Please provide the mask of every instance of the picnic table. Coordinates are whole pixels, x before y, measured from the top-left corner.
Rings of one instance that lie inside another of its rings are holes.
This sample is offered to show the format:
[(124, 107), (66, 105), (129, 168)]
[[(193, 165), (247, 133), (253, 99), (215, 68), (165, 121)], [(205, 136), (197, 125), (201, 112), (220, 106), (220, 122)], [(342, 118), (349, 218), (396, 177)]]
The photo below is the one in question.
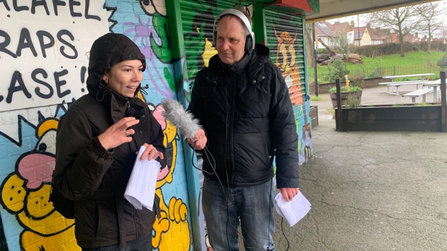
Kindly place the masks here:
[(414, 74), (402, 75), (386, 76), (381, 77), (384, 78), (391, 79), (392, 81), (397, 78), (414, 77), (421, 77), (423, 80), (426, 76), (430, 76), (435, 74), (433, 73), (424, 73), (420, 74)]
[(425, 87), (429, 87), (413, 91), (402, 95), (404, 97), (410, 97), (412, 98), (412, 102), (415, 103), (415, 98), (421, 96), (423, 97), (423, 102), (427, 101), (426, 100), (425, 95), (431, 92), (433, 92), (433, 103), (436, 103), (437, 101), (438, 94), (437, 93), (437, 87), (441, 85), (441, 81), (439, 78), (438, 80), (430, 81), (424, 81), (422, 85)]
[[(414, 74), (402, 75), (384, 76), (381, 78), (389, 79), (392, 81), (388, 82), (383, 82), (378, 84), (381, 85), (386, 85), (387, 87), (387, 93), (396, 95), (400, 95), (399, 94), (398, 88), (403, 85), (416, 85), (417, 90), (419, 85), (423, 85), (427, 82), (425, 79), (426, 76), (430, 76), (435, 74), (433, 73), (423, 73), (421, 74)], [(395, 81), (395, 79), (400, 78), (406, 78), (409, 77), (418, 77), (422, 78), (420, 80), (402, 81)], [(395, 91), (390, 91), (390, 86), (393, 90), (395, 87)]]
[(422, 100), (425, 104), (426, 100), (426, 94), (427, 94), (433, 91), (432, 90), (431, 88), (425, 88), (421, 89), (418, 89), (411, 92), (407, 93), (401, 96), (404, 97), (411, 97), (412, 99), (412, 103), (415, 103), (417, 97), (422, 96)]
[(438, 98), (437, 91), (437, 87), (441, 85), (441, 81), (439, 78), (438, 80), (430, 81), (429, 81), (423, 85), (425, 86), (434, 88), (433, 89), (433, 101), (434, 103), (437, 102), (437, 96)]

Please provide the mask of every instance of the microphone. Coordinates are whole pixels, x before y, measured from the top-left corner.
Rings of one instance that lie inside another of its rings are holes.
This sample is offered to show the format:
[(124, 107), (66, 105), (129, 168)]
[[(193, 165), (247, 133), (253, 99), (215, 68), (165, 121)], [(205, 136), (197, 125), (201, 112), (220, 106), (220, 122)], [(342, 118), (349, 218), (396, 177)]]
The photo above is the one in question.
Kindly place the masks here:
[(201, 127), (198, 120), (194, 118), (191, 113), (187, 112), (184, 108), (178, 101), (174, 100), (169, 100), (165, 99), (160, 103), (164, 110), (162, 114), (165, 118), (171, 122), (174, 126), (178, 128), (181, 134), (186, 139), (190, 139), (196, 136), (197, 132)]

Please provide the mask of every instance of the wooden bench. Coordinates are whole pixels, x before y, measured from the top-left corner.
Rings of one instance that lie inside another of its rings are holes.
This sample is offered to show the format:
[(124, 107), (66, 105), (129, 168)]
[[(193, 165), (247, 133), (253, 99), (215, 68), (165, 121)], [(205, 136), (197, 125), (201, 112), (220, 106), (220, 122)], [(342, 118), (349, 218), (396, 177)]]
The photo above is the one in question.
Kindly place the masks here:
[[(378, 84), (381, 85), (386, 85), (387, 87), (387, 93), (397, 95), (399, 95), (398, 88), (403, 85), (416, 85), (416, 89), (420, 89), (417, 87), (420, 85), (424, 86), (423, 85), (429, 81), (426, 80), (414, 80), (410, 81), (400, 81), (386, 82), (382, 82)], [(392, 87), (396, 89), (395, 91), (390, 92), (390, 87)]]
[(412, 103), (414, 103), (416, 102), (416, 98), (422, 96), (423, 101), (425, 104), (426, 100), (426, 94), (432, 92), (432, 89), (428, 88), (424, 88), (426, 89), (418, 89), (408, 93), (402, 95), (402, 97), (411, 97), (412, 99)]

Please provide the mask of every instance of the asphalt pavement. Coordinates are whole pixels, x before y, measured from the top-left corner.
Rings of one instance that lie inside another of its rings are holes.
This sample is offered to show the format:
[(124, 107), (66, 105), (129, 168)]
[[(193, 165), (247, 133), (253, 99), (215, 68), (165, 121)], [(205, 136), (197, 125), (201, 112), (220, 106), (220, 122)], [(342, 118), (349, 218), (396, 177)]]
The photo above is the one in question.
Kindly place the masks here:
[[(328, 94), (321, 94), (322, 101), (311, 101), (311, 105), (318, 105), (319, 125), (312, 129), (313, 157), (300, 167), (301, 191), (312, 205), (310, 212), (292, 228), (284, 221), (281, 228), (281, 217), (275, 214), (276, 230), (274, 237), (277, 251), (293, 251), (341, 251), (374, 250), (436, 251), (447, 250), (447, 133), (427, 132), (339, 132), (335, 131), (332, 107)], [(411, 103), (411, 98), (386, 93), (386, 87), (363, 89), (362, 104), (382, 104)], [(400, 88), (401, 94), (415, 89), (414, 85)], [(427, 100), (432, 100), (432, 96), (428, 93)]]

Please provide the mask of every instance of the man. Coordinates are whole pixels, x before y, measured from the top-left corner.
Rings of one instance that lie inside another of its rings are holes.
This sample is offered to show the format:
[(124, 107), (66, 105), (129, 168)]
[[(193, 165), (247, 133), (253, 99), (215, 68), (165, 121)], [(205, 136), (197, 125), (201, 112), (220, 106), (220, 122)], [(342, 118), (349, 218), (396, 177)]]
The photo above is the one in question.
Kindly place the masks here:
[(275, 250), (272, 238), (274, 227), (273, 211), (275, 190), (272, 179), (274, 174), (272, 157), (276, 157), (276, 176), (277, 186), (287, 201), (291, 200), (299, 191), (298, 168), (298, 140), (292, 106), (287, 87), (279, 69), (270, 61), (268, 48), (262, 45), (254, 45), (254, 38), (249, 20), (242, 11), (234, 9), (226, 9), (217, 16), (214, 27), (214, 41), (218, 54), (210, 59), (209, 66), (197, 74), (188, 110), (198, 119), (205, 130), (199, 130), (195, 138), (188, 142), (194, 149), (200, 150), (207, 146), (204, 152), (203, 170), (205, 178), (203, 189), (203, 209), (211, 246), (216, 251), (238, 250), (238, 229), (240, 221), (245, 250)]

